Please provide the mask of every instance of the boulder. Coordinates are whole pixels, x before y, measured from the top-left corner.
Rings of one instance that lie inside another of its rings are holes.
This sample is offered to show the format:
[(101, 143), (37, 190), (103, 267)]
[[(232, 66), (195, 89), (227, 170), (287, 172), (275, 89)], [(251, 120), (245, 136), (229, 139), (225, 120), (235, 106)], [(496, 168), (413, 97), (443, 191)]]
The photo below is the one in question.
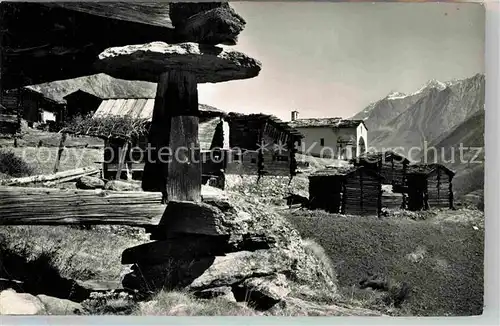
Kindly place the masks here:
[(157, 83), (160, 75), (165, 72), (172, 70), (180, 70), (189, 72), (195, 75), (196, 83), (215, 83), (256, 77), (261, 69), (261, 63), (240, 52), (221, 47), (191, 43), (168, 44), (163, 42), (152, 42), (152, 43), (109, 48), (100, 54), (95, 66), (97, 70), (116, 78), (128, 80), (139, 80)]
[(194, 295), (198, 297), (198, 298), (207, 299), (219, 298), (223, 298), (229, 301), (236, 302), (235, 296), (234, 296), (232, 288), (228, 286), (221, 286), (223, 287), (218, 287), (205, 289), (197, 292), (194, 292)]
[(238, 34), (243, 30), (246, 23), (244, 19), (240, 16), (230, 7), (228, 3), (222, 2), (196, 3), (181, 3), (170, 3), (169, 14), (179, 38), (188, 41), (214, 45), (218, 44), (235, 45), (237, 41)]
[(18, 293), (11, 289), (0, 292), (0, 315), (42, 315), (46, 314), (46, 310), (44, 305), (40, 299), (33, 295), (24, 293)]
[(142, 191), (141, 187), (140, 185), (124, 181), (116, 180), (111, 180), (106, 183), (104, 188), (105, 190), (120, 191)]
[(273, 274), (273, 275), (261, 277), (255, 277), (246, 279), (241, 283), (237, 285), (234, 291), (238, 301), (247, 301), (259, 310), (266, 310), (270, 308), (287, 297), (290, 292), (289, 285), (285, 275), (281, 274)]
[(101, 179), (96, 177), (88, 176), (82, 176), (81, 178), (77, 180), (76, 185), (77, 189), (103, 189), (105, 186), (105, 182)]
[(78, 303), (65, 299), (57, 298), (45, 295), (37, 295), (37, 298), (45, 305), (46, 314), (51, 315), (79, 315), (85, 312), (84, 308)]
[(309, 249), (302, 240), (298, 232), (281, 216), (270, 210), (268, 206), (250, 201), (240, 195), (228, 194), (228, 200), (209, 200), (203, 203), (170, 201), (157, 231), (162, 230), (165, 240), (143, 245), (125, 251), (122, 259), (124, 263), (133, 263), (132, 272), (126, 275), (123, 280), (124, 287), (153, 293), (161, 289), (182, 289), (197, 293), (211, 292), (218, 288), (232, 288), (237, 301), (245, 301), (245, 293), (250, 292), (256, 306), (266, 309), (286, 298), (292, 287), (288, 284), (307, 284), (314, 291), (322, 291), (333, 297), (337, 291), (335, 275), (322, 258)]

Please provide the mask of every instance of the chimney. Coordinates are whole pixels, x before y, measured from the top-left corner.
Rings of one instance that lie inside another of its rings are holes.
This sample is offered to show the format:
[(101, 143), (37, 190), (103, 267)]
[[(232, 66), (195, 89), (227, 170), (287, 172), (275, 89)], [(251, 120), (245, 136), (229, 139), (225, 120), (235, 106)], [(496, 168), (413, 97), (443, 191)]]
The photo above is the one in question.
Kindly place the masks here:
[(300, 112), (296, 111), (292, 111), (291, 114), (291, 121), (295, 121), (298, 117), (298, 113)]

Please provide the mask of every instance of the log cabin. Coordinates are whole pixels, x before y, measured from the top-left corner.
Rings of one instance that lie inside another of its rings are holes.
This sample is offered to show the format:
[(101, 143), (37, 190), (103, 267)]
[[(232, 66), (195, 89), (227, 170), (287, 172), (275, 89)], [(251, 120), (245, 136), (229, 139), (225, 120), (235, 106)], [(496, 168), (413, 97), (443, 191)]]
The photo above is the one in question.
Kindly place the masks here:
[(227, 117), (229, 128), (229, 142), (231, 151), (228, 155), (226, 170), (226, 174), (255, 175), (262, 176), (266, 175), (287, 176), (295, 176), (297, 172), (297, 163), (295, 155), (303, 135), (293, 128), (287, 123), (271, 115), (265, 114), (249, 114), (229, 113)]
[(406, 181), (408, 194), (408, 209), (412, 211), (425, 210), (436, 208), (445, 208), (454, 209), (452, 181), (455, 173), (444, 166), (439, 164), (415, 164), (409, 166), (406, 177)]
[(353, 215), (375, 215), (380, 216), (382, 209), (382, 188), (383, 177), (371, 169), (364, 167), (359, 167), (351, 166), (347, 167), (328, 168), (317, 171), (309, 176), (309, 207), (312, 209), (322, 209), (328, 212)]
[(5, 107), (8, 110), (21, 113), (21, 118), (27, 122), (31, 127), (35, 123), (46, 123), (50, 121), (58, 122), (62, 120), (62, 116), (65, 109), (65, 103), (56, 101), (29, 87), (21, 87), (23, 88), (8, 90), (4, 91), (2, 98), (2, 103)]
[(363, 166), (375, 171), (384, 178), (384, 184), (392, 185), (392, 191), (395, 192), (400, 193), (405, 191), (405, 177), (408, 166), (410, 162), (406, 157), (391, 151), (385, 152), (370, 152), (349, 161), (356, 166)]

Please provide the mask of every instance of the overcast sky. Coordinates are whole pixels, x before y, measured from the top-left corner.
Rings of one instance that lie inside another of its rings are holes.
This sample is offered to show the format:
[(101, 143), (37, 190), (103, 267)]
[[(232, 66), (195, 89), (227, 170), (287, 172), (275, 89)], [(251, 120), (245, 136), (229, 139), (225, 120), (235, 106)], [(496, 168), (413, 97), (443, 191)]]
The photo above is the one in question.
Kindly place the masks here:
[(248, 22), (245, 29), (240, 35), (238, 45), (233, 48), (252, 56), (262, 62), (262, 70), (259, 76), (252, 79), (199, 86), (199, 101), (229, 111), (270, 113), (288, 121), (292, 109), (299, 110), (299, 117), (349, 117), (366, 107), (370, 103), (384, 97), (392, 91), (410, 93), (417, 90), (422, 84), (431, 79), (443, 81), (458, 78), (465, 78), (484, 71), (484, 31), (485, 11), (482, 5), (471, 3), (384, 3), (280, 2), (231, 2), (232, 7)]

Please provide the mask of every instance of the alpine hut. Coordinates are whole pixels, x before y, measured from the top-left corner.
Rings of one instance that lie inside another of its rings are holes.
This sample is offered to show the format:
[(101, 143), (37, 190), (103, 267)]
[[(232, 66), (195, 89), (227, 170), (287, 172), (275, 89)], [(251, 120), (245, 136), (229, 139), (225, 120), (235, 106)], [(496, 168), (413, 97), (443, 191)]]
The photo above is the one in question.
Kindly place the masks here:
[(285, 176), (287, 175), (294, 176), (297, 172), (297, 163), (295, 155), (299, 144), (303, 137), (301, 133), (276, 117), (266, 114), (242, 114), (233, 112), (228, 114), (227, 118), (229, 126), (229, 140), (231, 151), (229, 155), (226, 172), (227, 174), (256, 175), (260, 176), (267, 175)]
[(454, 208), (452, 182), (455, 173), (444, 166), (440, 164), (415, 164), (409, 166), (406, 177), (406, 181), (408, 194), (408, 209), (413, 211), (422, 210), (427, 210), (431, 208)]
[(355, 215), (375, 215), (380, 216), (382, 208), (382, 185), (383, 177), (376, 172), (365, 167), (342, 167), (328, 168), (317, 171), (309, 176), (309, 207), (312, 209), (322, 209), (328, 212)]
[(404, 192), (404, 184), (406, 172), (410, 161), (405, 157), (392, 151), (388, 151), (384, 152), (372, 152), (366, 153), (350, 161), (356, 166), (363, 166), (375, 171), (384, 178), (384, 184), (392, 185), (392, 192)]

